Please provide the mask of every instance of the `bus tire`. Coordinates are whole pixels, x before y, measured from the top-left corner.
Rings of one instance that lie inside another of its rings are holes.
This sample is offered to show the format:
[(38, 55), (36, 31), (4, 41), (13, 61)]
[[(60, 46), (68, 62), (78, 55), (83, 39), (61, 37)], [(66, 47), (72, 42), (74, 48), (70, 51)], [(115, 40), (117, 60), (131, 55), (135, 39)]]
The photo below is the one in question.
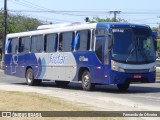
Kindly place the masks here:
[(64, 87), (68, 85), (70, 82), (68, 81), (55, 81), (56, 85), (60, 86), (64, 86)]
[(32, 69), (30, 68), (28, 69), (27, 70), (26, 75), (26, 79), (27, 85), (31, 86), (40, 85), (41, 85), (42, 80), (38, 80), (34, 79), (34, 74)]
[(128, 89), (130, 85), (131, 84), (117, 84), (117, 86), (120, 91), (124, 91), (128, 90)]
[(91, 84), (90, 73), (88, 70), (85, 70), (82, 75), (82, 86), (83, 90), (88, 91), (90, 91), (94, 89), (95, 86), (92, 82)]

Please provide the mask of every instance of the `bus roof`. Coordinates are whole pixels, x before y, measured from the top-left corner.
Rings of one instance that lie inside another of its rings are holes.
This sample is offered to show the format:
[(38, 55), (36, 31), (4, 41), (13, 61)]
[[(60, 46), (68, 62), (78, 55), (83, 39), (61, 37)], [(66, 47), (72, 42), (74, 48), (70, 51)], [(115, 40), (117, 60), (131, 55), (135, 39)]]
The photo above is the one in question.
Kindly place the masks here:
[(122, 27), (120, 28), (125, 27), (123, 28), (127, 27), (131, 27), (142, 28), (151, 28), (147, 25), (142, 25), (129, 23), (119, 22), (99, 22), (98, 24), (97, 22), (97, 27), (105, 27), (109, 29), (109, 28), (116, 27)]
[(39, 30), (31, 31), (16, 33), (9, 34), (8, 33), (7, 38), (15, 37), (19, 36), (17, 37), (28, 36), (43, 34), (58, 33), (62, 32), (73, 31), (85, 29), (95, 29), (97, 24), (98, 23), (92, 23), (90, 24), (83, 24), (71, 26), (67, 26), (56, 28), (44, 29), (40, 30), (42, 29)]
[(58, 27), (47, 29), (40, 29), (40, 30), (38, 29), (34, 31), (30, 31), (17, 33), (8, 34), (7, 37), (8, 38), (20, 37), (24, 36), (28, 36), (37, 35), (44, 34), (57, 33), (71, 31), (75, 31), (85, 29), (95, 29), (97, 27), (101, 27), (105, 28), (103, 27), (110, 29), (108, 28), (117, 27), (122, 27), (120, 28), (127, 27), (132, 27), (143, 28), (147, 28), (149, 29), (150, 27), (146, 25), (140, 25), (128, 23), (116, 22), (99, 22), (97, 23), (81, 24), (71, 26), (73, 25), (71, 25)]

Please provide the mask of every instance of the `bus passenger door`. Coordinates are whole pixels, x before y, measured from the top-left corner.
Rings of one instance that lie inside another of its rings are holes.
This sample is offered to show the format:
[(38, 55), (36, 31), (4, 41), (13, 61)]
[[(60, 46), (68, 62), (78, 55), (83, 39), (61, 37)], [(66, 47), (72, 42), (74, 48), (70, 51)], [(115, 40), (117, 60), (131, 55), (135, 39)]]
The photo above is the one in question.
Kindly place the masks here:
[(105, 37), (103, 36), (98, 36), (96, 37), (95, 48), (95, 52), (97, 59), (96, 58), (97, 63), (96, 61), (94, 71), (95, 74), (93, 74), (94, 76), (95, 81), (94, 82), (98, 83), (102, 83), (104, 74), (103, 57), (104, 58), (103, 54), (104, 44)]
[(110, 83), (110, 79), (111, 73), (110, 74), (111, 67), (110, 62), (111, 64), (110, 57), (110, 53), (112, 45), (112, 40), (111, 35), (107, 35), (105, 38), (103, 52), (103, 57), (104, 71), (104, 80), (106, 84), (109, 84)]
[(95, 65), (95, 73), (97, 74), (93, 74), (96, 76), (94, 76), (97, 83), (101, 83), (106, 84), (110, 81), (108, 81), (109, 75), (109, 55), (108, 42), (108, 38), (105, 36), (104, 36), (100, 35), (102, 36), (98, 36), (96, 37), (95, 48), (95, 53), (99, 62), (99, 64)]
[[(17, 55), (18, 63), (18, 67), (17, 72), (18, 74), (19, 72), (18, 77), (23, 77), (24, 79), (25, 75), (25, 54), (23, 53), (21, 53)], [(16, 57), (15, 55), (14, 60)]]

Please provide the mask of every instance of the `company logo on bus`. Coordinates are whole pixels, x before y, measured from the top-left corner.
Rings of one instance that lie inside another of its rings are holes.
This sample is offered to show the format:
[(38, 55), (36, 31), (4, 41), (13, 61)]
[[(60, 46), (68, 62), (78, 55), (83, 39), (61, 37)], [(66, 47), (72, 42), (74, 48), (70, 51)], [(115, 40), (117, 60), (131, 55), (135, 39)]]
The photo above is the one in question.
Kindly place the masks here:
[(58, 54), (50, 54), (49, 61), (49, 63), (51, 63), (55, 65), (61, 65), (65, 63), (66, 57), (66, 56), (60, 54), (56, 55)]

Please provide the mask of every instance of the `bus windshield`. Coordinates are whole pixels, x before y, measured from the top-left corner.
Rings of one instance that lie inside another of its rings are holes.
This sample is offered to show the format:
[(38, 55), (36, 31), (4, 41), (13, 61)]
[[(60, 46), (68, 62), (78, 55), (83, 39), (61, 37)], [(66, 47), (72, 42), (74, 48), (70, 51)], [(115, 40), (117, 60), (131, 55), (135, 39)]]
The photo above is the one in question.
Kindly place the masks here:
[(153, 40), (151, 31), (149, 29), (139, 28), (114, 28), (113, 30), (112, 28), (113, 36), (113, 41), (112, 56), (113, 60), (124, 63), (133, 64), (137, 64), (150, 63), (155, 61), (156, 59), (156, 52), (154, 46), (154, 40)]

